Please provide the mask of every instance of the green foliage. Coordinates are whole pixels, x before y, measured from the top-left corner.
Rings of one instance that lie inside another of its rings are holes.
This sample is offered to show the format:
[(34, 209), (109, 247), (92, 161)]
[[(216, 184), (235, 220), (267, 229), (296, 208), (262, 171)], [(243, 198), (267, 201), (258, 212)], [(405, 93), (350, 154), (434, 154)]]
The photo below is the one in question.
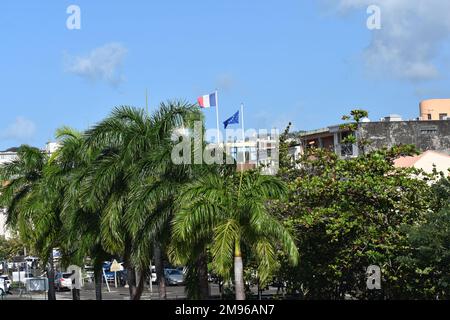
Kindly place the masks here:
[(25, 246), (23, 242), (21, 242), (19, 238), (15, 237), (11, 239), (5, 239), (4, 237), (0, 237), (0, 262), (6, 260), (6, 261), (10, 261), (16, 256), (23, 255), (24, 253), (24, 248)]
[(0, 193), (0, 205), (7, 209), (7, 224), (11, 229), (18, 231), (21, 240), (29, 247), (36, 250), (41, 255), (41, 259), (46, 262), (53, 247), (58, 247), (61, 243), (63, 234), (58, 231), (61, 229), (61, 224), (58, 207), (60, 203), (60, 189), (61, 185), (53, 177), (48, 156), (38, 149), (24, 145), (19, 148), (17, 159), (0, 166), (0, 180), (5, 182), (2, 187)]
[[(343, 143), (359, 143), (363, 156), (344, 160), (328, 150), (308, 149), (297, 163), (289, 157), (289, 125), (281, 136), (279, 177), (265, 176), (256, 171), (236, 172), (235, 165), (175, 165), (170, 158), (175, 142), (170, 139), (173, 130), (179, 128), (192, 129), (195, 121), (204, 121), (197, 107), (184, 102), (176, 101), (162, 104), (152, 116), (139, 109), (125, 106), (117, 108), (105, 119), (86, 132), (80, 132), (64, 127), (56, 131), (61, 147), (51, 157), (37, 149), (27, 146), (20, 146), (17, 159), (0, 167), (0, 180), (4, 182), (0, 191), (0, 206), (7, 208), (7, 225), (20, 234), (20, 239), (0, 240), (0, 259), (10, 259), (26, 246), (37, 252), (45, 262), (49, 258), (52, 248), (58, 247), (64, 254), (63, 264), (80, 264), (89, 256), (97, 267), (112, 256), (123, 258), (127, 268), (147, 273), (155, 248), (161, 248), (173, 264), (187, 266), (187, 293), (190, 298), (200, 298), (204, 293), (198, 285), (209, 269), (228, 281), (231, 277), (235, 257), (243, 256), (245, 279), (249, 282), (257, 280), (263, 288), (275, 275), (276, 281), (287, 281), (289, 291), (307, 299), (341, 299), (348, 295), (361, 299), (402, 298), (449, 299), (450, 219), (450, 178), (444, 174), (426, 174), (420, 170), (394, 168), (394, 160), (401, 156), (418, 154), (413, 146), (401, 146), (364, 153), (365, 141), (357, 140), (356, 133), (361, 120), (369, 114), (363, 110), (355, 110), (342, 118), (352, 122), (341, 126), (351, 133)], [(366, 288), (366, 267), (374, 264), (381, 267), (383, 276), (381, 292), (369, 292)]]
[[(431, 207), (430, 197), (431, 189), (426, 179), (418, 179), (413, 176), (422, 172), (414, 169), (398, 169), (394, 167), (393, 160), (400, 155), (411, 154), (415, 151), (407, 146), (386, 150), (379, 150), (354, 159), (342, 160), (327, 150), (308, 150), (299, 162), (300, 167), (290, 166), (289, 171), (289, 201), (284, 205), (283, 214), (286, 218), (286, 225), (294, 229), (298, 237), (298, 245), (300, 253), (300, 264), (296, 269), (284, 268), (284, 274), (290, 281), (291, 290), (299, 292), (307, 299), (341, 299), (346, 293), (359, 298), (371, 298), (374, 294), (366, 290), (365, 277), (366, 268), (371, 264), (379, 265), (383, 272), (383, 296), (387, 298), (399, 298), (406, 297), (408, 293), (404, 289), (409, 277), (399, 258), (408, 253), (408, 235), (403, 227), (423, 223)], [(430, 180), (436, 177), (424, 175)]]
[(206, 239), (211, 243), (212, 264), (213, 270), (226, 279), (230, 278), (230, 273), (233, 267), (233, 259), (235, 255), (240, 255), (242, 246), (248, 246), (256, 259), (261, 283), (266, 283), (277, 264), (276, 249), (281, 249), (286, 253), (291, 263), (295, 264), (298, 260), (298, 253), (292, 237), (275, 216), (267, 210), (267, 201), (271, 199), (278, 199), (285, 194), (285, 185), (275, 177), (261, 175), (257, 172), (247, 172), (242, 174), (238, 173), (230, 175), (211, 174), (200, 177), (183, 188), (182, 194), (178, 201), (180, 207), (173, 221), (175, 239), (182, 241), (194, 242)]
[(423, 224), (414, 226), (408, 226), (407, 230), (410, 249), (408, 253), (402, 256), (400, 260), (403, 264), (404, 268), (408, 269), (411, 275), (405, 287), (408, 292), (408, 296), (417, 299), (433, 299), (446, 300), (450, 299), (450, 206), (447, 207), (437, 212), (430, 213)]
[(434, 210), (438, 211), (443, 208), (448, 206), (450, 202), (450, 168), (447, 176), (443, 173), (438, 173), (441, 178), (438, 182), (432, 185), (432, 189), (434, 197), (433, 196), (434, 204), (433, 202)]
[(347, 123), (340, 126), (341, 129), (349, 132), (350, 134), (342, 140), (342, 143), (347, 144), (358, 144), (358, 146), (364, 154), (364, 147), (370, 143), (370, 141), (361, 138), (356, 136), (356, 133), (360, 124), (363, 119), (368, 117), (369, 113), (365, 110), (358, 109), (350, 111), (350, 115), (344, 115), (341, 120), (348, 121), (352, 121), (349, 123)]

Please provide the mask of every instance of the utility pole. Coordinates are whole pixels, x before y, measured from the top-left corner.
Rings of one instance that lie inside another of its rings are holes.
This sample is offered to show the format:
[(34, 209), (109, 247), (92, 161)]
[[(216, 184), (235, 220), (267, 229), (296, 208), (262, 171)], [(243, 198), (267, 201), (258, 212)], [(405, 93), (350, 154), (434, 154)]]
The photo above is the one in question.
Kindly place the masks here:
[(27, 255), (26, 247), (24, 247), (24, 253), (25, 269), (25, 278), (29, 277), (28, 276), (28, 263), (26, 259)]
[(147, 117), (149, 117), (149, 113), (148, 102), (148, 91), (146, 88), (146, 113)]

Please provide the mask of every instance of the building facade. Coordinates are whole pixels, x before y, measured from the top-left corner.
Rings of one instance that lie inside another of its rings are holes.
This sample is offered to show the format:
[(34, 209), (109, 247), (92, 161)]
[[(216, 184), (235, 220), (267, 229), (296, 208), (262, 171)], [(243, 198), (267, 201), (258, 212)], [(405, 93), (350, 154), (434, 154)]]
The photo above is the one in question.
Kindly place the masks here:
[(430, 151), (438, 151), (446, 154), (450, 154), (450, 120), (432, 121), (410, 121), (388, 122), (377, 122), (361, 124), (357, 134), (359, 138), (367, 139), (370, 143), (367, 150), (379, 149), (385, 147), (392, 147), (399, 144), (404, 145), (408, 144), (415, 145), (417, 149), (423, 152)]
[(0, 165), (4, 164), (5, 163), (10, 162), (16, 159), (17, 157), (17, 153), (14, 147), (5, 151), (0, 151)]
[(431, 99), (429, 100), (425, 100), (420, 103), (420, 120), (424, 121), (437, 120), (441, 120), (450, 119), (450, 99)]
[(246, 170), (258, 168), (265, 174), (274, 174), (278, 171), (279, 159), (279, 135), (274, 133), (273, 134), (259, 135), (252, 138), (248, 138), (244, 141), (230, 141), (224, 144), (225, 152), (236, 160), (238, 168), (238, 170)]
[[(397, 145), (415, 145), (417, 149), (423, 152), (428, 151), (438, 151), (446, 154), (450, 154), (450, 120), (424, 121), (401, 121), (397, 117), (395, 121), (388, 121), (385, 117), (383, 121), (375, 122), (361, 122), (355, 134), (357, 141), (368, 141), (369, 143), (365, 148), (366, 151), (370, 151), (380, 149), (385, 147), (389, 148)], [(329, 127), (300, 134), (301, 144), (303, 148), (325, 148), (333, 151), (342, 158), (353, 157), (357, 157), (361, 152), (357, 144), (352, 144), (344, 143), (346, 137), (352, 133), (338, 125)]]

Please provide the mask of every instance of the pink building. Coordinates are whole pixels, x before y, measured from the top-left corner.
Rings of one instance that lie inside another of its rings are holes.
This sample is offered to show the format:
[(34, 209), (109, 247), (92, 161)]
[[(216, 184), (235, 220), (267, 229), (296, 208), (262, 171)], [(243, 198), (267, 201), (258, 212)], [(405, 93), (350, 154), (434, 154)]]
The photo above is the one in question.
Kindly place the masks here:
[(450, 99), (432, 99), (430, 100), (425, 100), (420, 103), (420, 120), (441, 120), (450, 119)]

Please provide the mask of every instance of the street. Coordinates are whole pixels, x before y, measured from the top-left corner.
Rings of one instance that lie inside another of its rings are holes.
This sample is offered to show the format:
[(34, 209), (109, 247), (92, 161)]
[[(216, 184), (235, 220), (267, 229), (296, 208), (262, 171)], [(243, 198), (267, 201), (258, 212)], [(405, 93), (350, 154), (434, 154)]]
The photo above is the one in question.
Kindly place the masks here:
[[(129, 293), (128, 288), (122, 287), (115, 288), (113, 283), (110, 287), (110, 293), (105, 285), (102, 287), (102, 296), (103, 300), (129, 300)], [(35, 293), (31, 294), (24, 292), (21, 295), (19, 289), (12, 290), (13, 295), (5, 295), (4, 300), (47, 300), (47, 295), (42, 293), (39, 294)], [(184, 286), (167, 286), (167, 300), (178, 300), (186, 299), (185, 288)], [(95, 300), (95, 289), (93, 284), (87, 284), (81, 289), (80, 294), (81, 300)], [(159, 300), (158, 287), (157, 285), (153, 285), (152, 292), (150, 291), (150, 287), (146, 286), (142, 295), (141, 300)], [(72, 300), (72, 292), (67, 290), (68, 291), (56, 292), (57, 300)], [(219, 290), (219, 286), (216, 284), (210, 284), (211, 295), (211, 299), (219, 299), (220, 295)], [(271, 294), (276, 294), (277, 289), (271, 286), (269, 290), (264, 291), (264, 295)], [(256, 293), (256, 288), (252, 288), (255, 295)]]

